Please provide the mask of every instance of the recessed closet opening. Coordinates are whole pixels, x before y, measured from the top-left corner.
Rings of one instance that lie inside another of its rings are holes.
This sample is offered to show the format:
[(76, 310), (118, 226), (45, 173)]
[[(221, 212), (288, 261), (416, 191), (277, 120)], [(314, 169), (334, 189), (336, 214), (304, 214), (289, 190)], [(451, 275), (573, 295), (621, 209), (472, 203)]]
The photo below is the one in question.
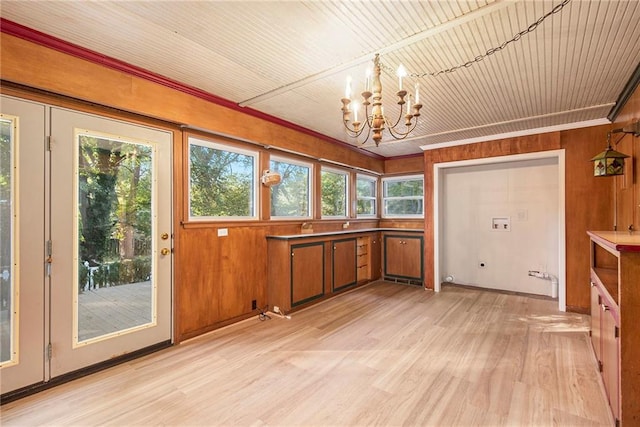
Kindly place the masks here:
[(564, 150), (434, 164), (434, 278), (435, 290), (439, 291), (442, 283), (450, 282), (458, 284), (548, 296), (558, 299), (558, 305), (561, 312), (566, 310), (564, 183)]

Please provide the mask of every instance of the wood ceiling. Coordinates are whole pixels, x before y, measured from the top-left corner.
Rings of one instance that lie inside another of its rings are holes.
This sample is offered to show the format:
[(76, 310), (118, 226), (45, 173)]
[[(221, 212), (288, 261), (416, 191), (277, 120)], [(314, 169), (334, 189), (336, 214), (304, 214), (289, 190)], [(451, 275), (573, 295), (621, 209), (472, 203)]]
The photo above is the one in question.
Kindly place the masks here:
[[(561, 11), (548, 17), (537, 29), (474, 65), (434, 77), (409, 77), (404, 82), (408, 87), (420, 82), (423, 107), (418, 127), (403, 142), (385, 138), (378, 148), (370, 140), (363, 146), (347, 136), (342, 126), (341, 101), (347, 76), (353, 76), (355, 94), (361, 92), (365, 74), (377, 52), (385, 68), (394, 69), (402, 63), (410, 74), (432, 73), (466, 62), (507, 41), (556, 7), (562, 0), (501, 1), (497, 0), (375, 1), (65, 1), (59, 2), (3, 1), (0, 14), (3, 18), (166, 77), (264, 113), (386, 157), (397, 157), (421, 152), (421, 146), (485, 138), (546, 127), (606, 123), (607, 116), (640, 62), (640, 2), (635, 0), (571, 0)], [(397, 78), (389, 71), (383, 71), (383, 95), (386, 115), (396, 116)]]

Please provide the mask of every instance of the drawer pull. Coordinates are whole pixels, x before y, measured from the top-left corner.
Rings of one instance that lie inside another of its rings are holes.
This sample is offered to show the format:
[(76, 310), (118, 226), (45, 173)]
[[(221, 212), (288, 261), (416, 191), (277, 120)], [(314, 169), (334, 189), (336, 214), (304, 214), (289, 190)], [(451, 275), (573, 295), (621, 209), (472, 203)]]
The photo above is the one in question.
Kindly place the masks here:
[(603, 312), (605, 312), (609, 311), (610, 308), (606, 305), (605, 304), (601, 304), (601, 308)]

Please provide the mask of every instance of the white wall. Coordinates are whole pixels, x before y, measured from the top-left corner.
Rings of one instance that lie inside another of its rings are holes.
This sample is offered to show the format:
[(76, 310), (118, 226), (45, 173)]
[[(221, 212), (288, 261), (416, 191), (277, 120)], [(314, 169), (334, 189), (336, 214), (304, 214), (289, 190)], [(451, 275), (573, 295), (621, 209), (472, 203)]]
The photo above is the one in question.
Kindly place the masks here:
[[(551, 281), (528, 276), (528, 270), (536, 270), (558, 276), (558, 233), (559, 201), (558, 158), (546, 158), (473, 166), (455, 167), (444, 169), (442, 174), (441, 233), (440, 272), (442, 279), (451, 274), (455, 283), (544, 295), (551, 295)], [(491, 226), (493, 217), (510, 217), (510, 231), (494, 231)], [(478, 265), (482, 262), (486, 265), (482, 268)]]

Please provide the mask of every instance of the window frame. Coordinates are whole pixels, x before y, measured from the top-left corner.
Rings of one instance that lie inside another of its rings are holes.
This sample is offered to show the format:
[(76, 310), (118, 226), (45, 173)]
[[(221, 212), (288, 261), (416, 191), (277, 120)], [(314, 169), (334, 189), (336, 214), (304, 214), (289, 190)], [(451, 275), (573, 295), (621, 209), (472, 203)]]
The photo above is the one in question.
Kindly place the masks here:
[[(186, 152), (187, 174), (185, 183), (187, 187), (186, 191), (187, 217), (189, 222), (227, 221), (256, 221), (260, 219), (260, 191), (259, 182), (260, 154), (258, 150), (252, 150), (202, 138), (192, 135), (187, 136)], [(191, 159), (190, 155), (192, 145), (210, 148), (216, 150), (239, 154), (253, 157), (254, 160), (252, 178), (252, 196), (250, 201), (253, 207), (253, 214), (249, 216), (193, 216), (191, 209)]]
[[(349, 189), (350, 185), (350, 178), (351, 174), (350, 171), (345, 170), (338, 168), (322, 165), (321, 164), (320, 171), (320, 181), (319, 185), (320, 191), (319, 197), (320, 211), (320, 219), (348, 219), (349, 217), (350, 211), (349, 207), (350, 203), (350, 193)], [(345, 211), (344, 215), (326, 215), (322, 214), (323, 197), (322, 184), (322, 174), (324, 171), (336, 174), (343, 175), (345, 178)]]
[[(394, 218), (403, 219), (424, 218), (424, 175), (414, 174), (416, 175), (407, 175), (388, 177), (383, 177), (381, 181), (382, 181), (381, 189), (382, 193), (382, 203), (381, 214), (382, 218)], [(385, 187), (387, 183), (392, 182), (413, 181), (422, 180), (423, 191), (421, 196), (412, 196), (390, 197), (385, 197)], [(422, 200), (422, 214), (388, 214), (386, 200)]]
[[(356, 202), (355, 209), (356, 218), (379, 218), (379, 208), (378, 204), (379, 192), (379, 179), (376, 177), (360, 173), (356, 173), (355, 201)], [(360, 197), (358, 195), (357, 183), (360, 179), (375, 183), (374, 184), (374, 196)], [(374, 212), (373, 214), (359, 214), (357, 210), (359, 199), (366, 200), (373, 200)]]
[(269, 157), (269, 168), (271, 171), (271, 162), (274, 161), (282, 163), (287, 163), (293, 165), (305, 167), (309, 169), (307, 205), (307, 216), (291, 216), (271, 215), (271, 211), (272, 207), (271, 202), (271, 196), (272, 188), (270, 188), (268, 193), (269, 201), (269, 218), (277, 220), (309, 220), (313, 218), (314, 184), (313, 186), (314, 178), (314, 164), (310, 162), (306, 162), (293, 159), (285, 156), (273, 155)]

